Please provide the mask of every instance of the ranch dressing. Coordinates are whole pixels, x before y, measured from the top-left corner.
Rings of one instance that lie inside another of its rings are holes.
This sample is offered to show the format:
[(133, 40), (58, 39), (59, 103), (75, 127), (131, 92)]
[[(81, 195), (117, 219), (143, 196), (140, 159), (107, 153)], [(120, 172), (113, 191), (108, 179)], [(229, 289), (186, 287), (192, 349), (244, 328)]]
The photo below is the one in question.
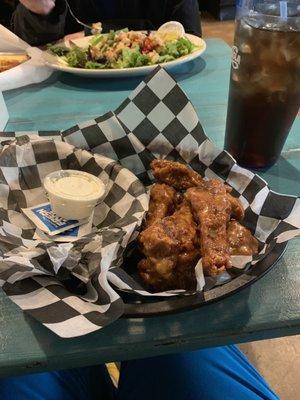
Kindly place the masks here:
[(44, 187), (48, 195), (53, 211), (59, 216), (66, 219), (82, 219), (89, 218), (92, 213), (95, 206), (103, 197), (105, 192), (105, 185), (100, 179), (93, 175), (82, 171), (72, 170), (60, 170), (47, 175), (44, 181)]
[(93, 196), (99, 191), (99, 185), (92, 179), (87, 176), (74, 175), (72, 176), (66, 176), (58, 179), (53, 182), (53, 191), (64, 196), (75, 198), (84, 198), (88, 197)]

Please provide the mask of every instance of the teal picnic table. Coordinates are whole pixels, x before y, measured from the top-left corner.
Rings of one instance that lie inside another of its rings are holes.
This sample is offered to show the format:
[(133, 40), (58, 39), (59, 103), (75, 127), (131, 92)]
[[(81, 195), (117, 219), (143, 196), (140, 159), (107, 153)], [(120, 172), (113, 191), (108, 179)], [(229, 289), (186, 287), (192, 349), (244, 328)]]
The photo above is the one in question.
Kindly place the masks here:
[[(140, 358), (201, 348), (296, 334), (300, 333), (300, 237), (290, 242), (284, 255), (274, 268), (256, 283), (221, 301), (194, 310), (165, 316), (144, 318), (122, 318), (104, 329), (82, 337), (70, 339), (61, 339), (24, 313), (0, 291), (0, 372), (1, 376), (89, 365), (111, 361)], [(4, 95), (10, 116), (6, 131), (58, 130), (69, 127), (79, 122), (91, 119), (117, 107), (137, 85), (141, 78), (114, 79), (86, 79), (62, 73), (55, 73), (46, 81), (40, 84), (8, 92)], [(171, 71), (194, 105), (207, 134), (219, 147), (223, 146), (230, 63), (230, 48), (221, 40), (207, 40), (207, 50), (201, 58), (177, 69)], [(298, 116), (290, 134), (281, 157), (277, 164), (261, 175), (275, 191), (300, 196), (300, 120)]]

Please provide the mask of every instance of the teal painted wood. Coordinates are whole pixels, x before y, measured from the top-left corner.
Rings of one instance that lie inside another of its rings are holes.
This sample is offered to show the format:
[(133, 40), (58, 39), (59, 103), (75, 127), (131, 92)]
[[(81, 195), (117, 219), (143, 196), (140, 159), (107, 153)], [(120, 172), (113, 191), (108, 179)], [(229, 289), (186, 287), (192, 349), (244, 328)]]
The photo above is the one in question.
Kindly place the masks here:
[[(220, 302), (192, 311), (167, 316), (143, 319), (121, 319), (103, 330), (81, 338), (64, 340), (59, 338), (20, 311), (4, 294), (0, 292), (0, 376), (80, 366), (115, 360), (131, 359), (207, 347), (300, 333), (300, 237), (291, 241), (285, 254), (272, 271), (250, 287)], [(76, 78), (63, 74), (54, 74), (47, 83), (8, 92), (4, 95), (10, 112), (10, 120), (6, 130), (62, 129), (81, 121), (87, 120), (117, 107), (120, 103), (138, 83), (139, 79), (101, 81)], [(202, 59), (183, 68), (184, 75), (175, 75), (194, 105), (209, 137), (221, 148), (223, 142), (230, 58), (230, 50), (221, 40), (209, 40), (207, 50)], [(278, 163), (262, 175), (274, 190), (300, 196), (300, 118), (298, 118), (288, 139), (282, 156)]]
[[(123, 80), (115, 79), (101, 80), (78, 78), (68, 74), (55, 73), (50, 79), (41, 84), (7, 92), (4, 96), (10, 115), (10, 119), (5, 131), (14, 130), (22, 131), (35, 130), (58, 130), (67, 128), (77, 123), (94, 118), (110, 110), (114, 110), (140, 82), (140, 78), (135, 78)], [(226, 115), (230, 62), (230, 48), (220, 40), (208, 40), (208, 48), (202, 58), (179, 68), (173, 68), (171, 72), (179, 82), (183, 90), (187, 93), (197, 112), (207, 134), (217, 146), (222, 147), (224, 138), (224, 128)], [(283, 159), (262, 176), (268, 181), (272, 189), (290, 194), (300, 194), (300, 181), (295, 186), (295, 177), (299, 158), (299, 154), (295, 149), (300, 149), (300, 118), (297, 118), (284, 148)]]

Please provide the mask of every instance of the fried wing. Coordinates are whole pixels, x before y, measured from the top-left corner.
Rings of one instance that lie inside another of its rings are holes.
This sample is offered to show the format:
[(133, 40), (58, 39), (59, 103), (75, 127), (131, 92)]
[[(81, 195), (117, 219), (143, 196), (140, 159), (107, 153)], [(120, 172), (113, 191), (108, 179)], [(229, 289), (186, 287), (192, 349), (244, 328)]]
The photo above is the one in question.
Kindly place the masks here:
[(232, 196), (230, 193), (232, 189), (221, 181), (214, 179), (210, 179), (212, 180), (205, 181), (204, 185), (205, 189), (206, 190), (215, 195), (222, 195), (226, 196), (231, 205), (231, 209), (232, 217), (233, 217), (240, 221), (244, 218), (244, 210), (240, 200)]
[(257, 239), (253, 236), (249, 230), (236, 221), (233, 220), (229, 222), (227, 229), (228, 240), (229, 244), (229, 248), (230, 254), (235, 255), (252, 255), (257, 254), (258, 250), (258, 243)]
[(204, 272), (209, 275), (214, 275), (218, 274), (226, 269), (231, 267), (229, 247), (226, 230), (227, 223), (229, 222), (231, 213), (231, 204), (226, 193), (213, 193), (197, 188), (189, 188), (186, 193), (186, 199), (190, 202), (195, 218), (199, 225), (200, 233), (200, 240), (202, 259), (202, 264)]
[(187, 203), (183, 203), (177, 211), (171, 216), (155, 222), (142, 232), (139, 237), (139, 242), (146, 259), (140, 261), (138, 266), (139, 272), (143, 280), (149, 285), (156, 290), (183, 289), (189, 289), (194, 288), (196, 283), (194, 271), (195, 262), (200, 256), (197, 246), (197, 241), (196, 228), (190, 208)]
[(185, 165), (180, 163), (167, 160), (160, 160), (156, 159), (151, 162), (151, 167), (154, 177), (159, 181), (167, 184), (173, 187), (178, 190), (185, 190), (191, 187), (197, 186), (201, 186), (204, 182), (200, 175)]
[[(183, 289), (190, 289), (195, 288), (196, 281), (194, 267), (201, 254), (204, 272), (208, 275), (216, 275), (231, 267), (230, 254), (237, 254), (247, 255), (257, 253), (258, 243), (248, 230), (232, 219), (242, 220), (244, 216), (244, 210), (239, 200), (231, 195), (231, 188), (219, 180), (205, 180), (197, 173), (185, 165), (180, 163), (166, 160), (154, 160), (151, 164), (154, 177), (161, 183), (154, 184), (151, 190), (149, 210), (146, 222), (146, 228), (139, 236), (140, 247), (146, 258), (140, 261), (138, 269), (143, 280), (150, 286), (156, 290)], [(178, 209), (178, 197), (182, 198)], [(181, 190), (180, 194), (174, 189)]]
[(158, 220), (160, 220), (165, 217), (169, 215), (174, 211), (176, 203), (177, 195), (175, 189), (165, 184), (155, 184), (151, 187), (150, 194), (149, 210), (148, 212), (145, 225), (147, 227), (151, 225)]

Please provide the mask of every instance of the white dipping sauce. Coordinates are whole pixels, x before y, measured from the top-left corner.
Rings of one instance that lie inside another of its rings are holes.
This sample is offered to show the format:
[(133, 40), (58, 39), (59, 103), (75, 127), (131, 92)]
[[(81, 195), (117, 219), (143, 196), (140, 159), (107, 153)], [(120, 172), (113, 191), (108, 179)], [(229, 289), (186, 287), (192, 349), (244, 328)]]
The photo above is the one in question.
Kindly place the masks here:
[(90, 217), (95, 206), (104, 195), (105, 191), (105, 185), (100, 179), (91, 174), (82, 171), (72, 170), (60, 170), (47, 175), (44, 181), (44, 186), (49, 196), (49, 200), (53, 211), (59, 216), (66, 219), (84, 219)]
[(99, 185), (88, 177), (83, 176), (79, 176), (73, 175), (75, 176), (68, 176), (60, 178), (53, 182), (52, 186), (52, 190), (63, 195), (68, 196), (80, 198), (81, 197), (94, 196), (99, 189)]

